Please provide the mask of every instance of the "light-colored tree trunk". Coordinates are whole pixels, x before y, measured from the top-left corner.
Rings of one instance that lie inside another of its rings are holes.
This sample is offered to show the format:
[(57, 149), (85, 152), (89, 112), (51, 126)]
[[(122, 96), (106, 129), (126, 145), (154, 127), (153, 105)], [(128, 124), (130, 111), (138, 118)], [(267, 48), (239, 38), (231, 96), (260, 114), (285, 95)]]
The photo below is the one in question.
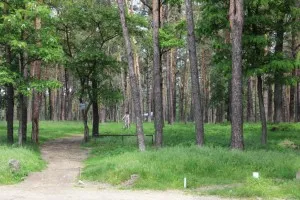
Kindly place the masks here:
[(194, 24), (193, 13), (192, 2), (191, 0), (187, 0), (185, 1), (186, 9), (186, 13), (188, 32), (187, 41), (189, 53), (190, 65), (191, 74), (192, 88), (192, 95), (193, 109), (195, 122), (196, 144), (200, 146), (204, 145), (204, 129), (202, 112), (201, 105), (201, 97), (199, 79), (198, 65), (197, 61), (196, 44), (194, 29)]
[(143, 121), (141, 113), (141, 104), (139, 87), (137, 77), (134, 71), (134, 61), (131, 42), (130, 39), (125, 17), (124, 5), (123, 0), (118, 0), (118, 4), (120, 17), (122, 26), (124, 40), (125, 40), (127, 54), (128, 60), (128, 67), (130, 79), (131, 88), (133, 100), (135, 105), (134, 106), (135, 115), (136, 119), (136, 129), (137, 139), (140, 152), (141, 151), (145, 151), (145, 145), (143, 127)]
[(232, 113), (231, 118), (231, 148), (238, 149), (244, 149), (243, 128), (243, 107), (242, 84), (242, 36), (244, 19), (243, 0), (230, 0), (230, 5), (229, 14), (231, 30), (232, 38), (231, 36), (232, 42), (232, 77), (231, 84), (232, 82), (231, 89), (231, 109)]

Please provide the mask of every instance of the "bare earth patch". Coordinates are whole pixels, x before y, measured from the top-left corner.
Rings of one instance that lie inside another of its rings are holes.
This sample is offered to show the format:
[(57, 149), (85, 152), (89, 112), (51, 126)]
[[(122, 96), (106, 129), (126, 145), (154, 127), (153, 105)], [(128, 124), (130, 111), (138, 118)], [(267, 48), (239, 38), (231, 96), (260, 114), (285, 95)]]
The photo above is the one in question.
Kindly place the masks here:
[(0, 199), (3, 200), (60, 200), (97, 200), (177, 200), (217, 200), (222, 198), (210, 196), (208, 197), (200, 196), (194, 196), (185, 194), (179, 191), (141, 191), (119, 190), (104, 184), (97, 184), (82, 182), (78, 182), (78, 178), (82, 167), (82, 161), (87, 158), (88, 151), (79, 147), (83, 137), (76, 137), (64, 138), (45, 143), (41, 148), (42, 156), (48, 163), (48, 167), (44, 171), (30, 174), (22, 183), (16, 185), (4, 186), (0, 186)]

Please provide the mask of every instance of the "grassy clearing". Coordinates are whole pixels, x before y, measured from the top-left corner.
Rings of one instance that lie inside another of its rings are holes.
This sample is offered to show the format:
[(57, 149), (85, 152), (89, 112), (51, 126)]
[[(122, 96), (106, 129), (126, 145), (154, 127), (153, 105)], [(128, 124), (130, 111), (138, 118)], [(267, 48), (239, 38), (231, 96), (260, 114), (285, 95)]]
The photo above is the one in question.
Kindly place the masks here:
[[(18, 147), (16, 143), (11, 146), (6, 145), (6, 123), (0, 121), (0, 184), (11, 184), (19, 182), (31, 172), (43, 170), (46, 165), (46, 163), (42, 160), (40, 155), (39, 148), (29, 143), (22, 147)], [(76, 122), (40, 122), (40, 142), (42, 143), (48, 140), (71, 135), (78, 134), (82, 133), (82, 127), (80, 123)], [(20, 171), (13, 173), (9, 168), (8, 163), (10, 159), (15, 159), (20, 161), (21, 165)], [(28, 124), (28, 141), (30, 141), (31, 130), (31, 126), (32, 125)], [(17, 127), (17, 123), (14, 128), (15, 136), (15, 142), (17, 142)]]
[[(35, 171), (39, 171), (43, 169), (46, 165), (44, 161), (41, 159), (40, 155), (36, 149), (30, 148), (28, 147), (20, 148), (4, 146), (0, 146), (0, 184), (11, 184), (16, 183), (23, 179), (31, 172)], [(8, 163), (10, 159), (15, 159), (19, 161), (20, 163), (20, 171), (16, 172), (12, 172), (9, 168)]]
[[(166, 125), (164, 131), (164, 144), (165, 148), (158, 150), (151, 147), (151, 140), (147, 139), (148, 151), (141, 153), (136, 150), (136, 138), (126, 138), (122, 144), (121, 138), (106, 138), (94, 139), (87, 145), (92, 148), (91, 157), (86, 161), (86, 167), (82, 175), (85, 179), (103, 182), (108, 182), (114, 185), (121, 185), (133, 174), (138, 174), (140, 177), (131, 188), (136, 189), (183, 189), (183, 178), (187, 177), (189, 189), (202, 194), (210, 194), (233, 197), (251, 197), (300, 199), (299, 193), (300, 189), (300, 182), (295, 180), (296, 173), (300, 168), (300, 125), (296, 124), (269, 125), (269, 142), (267, 146), (260, 145), (260, 124), (245, 124), (245, 142), (246, 150), (242, 152), (229, 150), (230, 126), (226, 124), (219, 125), (209, 124), (205, 126), (206, 144), (205, 148), (199, 148), (194, 145), (195, 138), (192, 124), (176, 124), (172, 126)], [(105, 124), (101, 126), (102, 132), (115, 134), (124, 133), (134, 133), (134, 126), (129, 130), (121, 130), (121, 124)], [(231, 189), (219, 187), (205, 190), (198, 190), (198, 188), (217, 185), (232, 185)], [(145, 133), (149, 134), (154, 132), (153, 124), (145, 124)], [(261, 178), (257, 180), (252, 178), (252, 172), (259, 171)]]
[[(136, 137), (125, 137), (123, 142), (120, 137), (112, 137), (92, 139), (86, 146), (91, 147), (91, 153), (89, 159), (85, 162), (86, 166), (82, 175), (84, 179), (109, 183), (119, 186), (130, 178), (131, 174), (137, 174), (141, 177), (130, 188), (135, 189), (182, 189), (184, 176), (188, 181), (188, 187), (190, 191), (200, 194), (208, 194), (232, 197), (261, 197), (265, 199), (283, 198), (288, 199), (300, 199), (300, 181), (295, 181), (295, 174), (300, 168), (300, 124), (291, 124), (269, 125), (268, 146), (260, 146), (260, 124), (245, 124), (244, 128), (245, 148), (244, 152), (229, 150), (230, 130), (230, 124), (205, 124), (205, 140), (206, 144), (204, 148), (199, 148), (194, 145), (195, 141), (194, 128), (193, 124), (183, 124), (177, 123), (171, 126), (166, 124), (164, 131), (164, 148), (158, 150), (152, 147), (151, 138), (146, 136), (147, 151), (142, 153), (137, 151)], [(40, 157), (38, 148), (31, 145), (22, 148), (5, 146), (5, 139), (6, 131), (3, 123), (0, 123), (0, 184), (8, 184), (18, 182), (31, 171), (41, 170), (45, 165)], [(40, 135), (41, 143), (51, 139), (77, 134), (82, 134), (82, 124), (78, 122), (41, 122), (41, 130)], [(122, 123), (107, 123), (100, 125), (100, 133), (105, 134), (135, 134), (135, 126), (127, 130), (122, 129)], [(20, 173), (14, 174), (8, 170), (8, 160), (13, 158), (20, 160), (22, 167)], [(145, 123), (144, 128), (146, 134), (154, 134), (153, 124)], [(253, 179), (251, 174), (255, 171), (260, 172), (261, 179)]]

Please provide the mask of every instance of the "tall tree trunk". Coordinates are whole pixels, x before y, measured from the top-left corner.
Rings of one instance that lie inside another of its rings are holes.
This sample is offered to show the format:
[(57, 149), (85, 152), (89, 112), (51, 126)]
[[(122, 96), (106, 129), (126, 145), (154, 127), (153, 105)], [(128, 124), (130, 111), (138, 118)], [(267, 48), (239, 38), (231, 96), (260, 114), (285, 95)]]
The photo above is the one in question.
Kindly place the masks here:
[(162, 147), (163, 141), (163, 118), (162, 95), (162, 91), (161, 60), (160, 50), (159, 39), (160, 15), (160, 0), (153, 0), (152, 2), (153, 26), (153, 52), (154, 50), (153, 59), (153, 86), (154, 104), (154, 108), (155, 122), (154, 120), (155, 128), (155, 142), (157, 148)]
[(172, 80), (173, 84), (173, 117), (174, 119), (172, 120), (176, 121), (177, 117), (176, 119), (176, 114), (177, 98), (177, 85), (176, 81), (177, 73), (177, 49), (174, 49), (172, 63), (172, 70), (173, 78), (172, 76), (173, 82)]
[[(281, 121), (282, 109), (282, 85), (278, 82), (276, 80), (274, 88), (274, 121), (275, 123), (279, 123)], [(275, 80), (280, 78), (280, 75), (275, 75)]]
[(6, 88), (7, 94), (7, 99), (6, 112), (7, 130), (7, 142), (11, 144), (14, 142), (14, 132), (13, 128), (14, 114), (14, 89), (12, 84), (8, 84)]
[[(274, 78), (275, 82), (274, 93), (274, 121), (275, 123), (279, 123), (281, 121), (282, 109), (282, 92), (283, 90), (280, 81), (282, 77), (282, 73), (280, 72), (275, 72)], [(282, 53), (283, 49), (284, 30), (284, 27), (281, 25), (285, 23), (284, 22), (283, 20), (279, 20), (278, 22), (276, 36), (276, 40), (275, 53), (279, 54)]]
[(97, 91), (98, 87), (97, 83), (95, 79), (93, 79), (92, 82), (92, 91), (93, 95), (92, 100), (93, 119), (92, 133), (92, 137), (98, 137), (99, 135), (99, 114), (98, 97), (98, 93)]
[(52, 122), (54, 114), (53, 111), (53, 106), (54, 108), (53, 103), (53, 96), (52, 89), (50, 88), (48, 88), (49, 94), (49, 108), (48, 106), (49, 111), (48, 109), (49, 115), (49, 120), (51, 120)]
[(131, 89), (133, 99), (134, 103), (134, 108), (136, 120), (136, 128), (137, 140), (140, 152), (141, 151), (145, 151), (145, 145), (143, 127), (143, 120), (141, 112), (141, 104), (139, 87), (136, 74), (134, 72), (134, 61), (133, 56), (132, 47), (126, 22), (125, 18), (124, 5), (123, 0), (118, 0), (118, 4), (120, 17), (122, 26), (124, 40), (125, 40), (127, 54), (128, 60), (128, 66), (130, 79)]
[(232, 104), (232, 83), (231, 79), (229, 80), (228, 81), (228, 96), (227, 111), (227, 121), (230, 122), (231, 122), (232, 116), (232, 112), (231, 108)]
[(258, 76), (257, 79), (257, 88), (258, 94), (259, 106), (260, 116), (262, 127), (261, 143), (264, 145), (267, 143), (267, 128), (266, 117), (264, 105), (263, 94), (263, 85), (261, 76)]
[(147, 58), (147, 71), (146, 78), (147, 84), (146, 82), (147, 92), (147, 111), (148, 115), (147, 120), (149, 122), (151, 122), (152, 116), (152, 111), (151, 107), (152, 103), (152, 97), (151, 93), (152, 95), (151, 84), (152, 86), (151, 81), (151, 67), (149, 67), (149, 63)]
[[(296, 92), (296, 105), (295, 118), (296, 122), (300, 122), (300, 83), (298, 82), (297, 81)], [(300, 72), (297, 72), (298, 76), (299, 75), (298, 73)]]
[(272, 86), (270, 83), (268, 86), (268, 120), (269, 122), (273, 122), (273, 91)]
[[(290, 97), (289, 112), (290, 114), (289, 119), (290, 117), (290, 122), (295, 122), (295, 98), (296, 86), (294, 85), (292, 85), (290, 89)], [(293, 73), (294, 75), (294, 72)]]
[(247, 116), (246, 118), (248, 122), (254, 122), (254, 117), (255, 119), (254, 115), (253, 108), (253, 102), (252, 87), (253, 89), (252, 82), (252, 78), (250, 77), (248, 78), (247, 91)]
[(200, 146), (204, 145), (204, 129), (202, 112), (201, 105), (201, 98), (199, 80), (199, 76), (197, 60), (196, 45), (195, 35), (194, 30), (194, 26), (193, 13), (192, 4), (191, 0), (187, 0), (185, 1), (186, 5), (186, 15), (188, 26), (188, 35), (187, 40), (189, 52), (190, 66), (191, 71), (192, 91), (193, 106), (194, 112), (195, 124), (196, 140), (196, 144)]
[[(19, 124), (18, 143), (19, 145), (23, 145), (23, 143), (27, 141), (27, 125), (28, 119), (27, 121), (28, 113), (27, 115), (28, 107), (28, 97), (21, 93), (19, 95), (20, 117)], [(26, 53), (22, 52), (18, 55), (20, 56), (19, 63), (20, 67), (20, 75), (26, 80), (28, 76), (27, 67), (27, 66), (25, 63), (25, 54)], [(21, 36), (24, 40), (24, 32), (23, 33), (22, 31)]]
[[(14, 116), (14, 88), (12, 84), (7, 84), (6, 87), (6, 112), (7, 130), (7, 142), (11, 144), (14, 142), (14, 132), (13, 128)], [(5, 48), (6, 63), (7, 63), (9, 68), (12, 68), (12, 60), (11, 49), (9, 45), (6, 45)], [(4, 13), (7, 14), (9, 13), (7, 4), (4, 4)]]
[(187, 59), (187, 52), (184, 57), (184, 65), (181, 74), (180, 94), (179, 107), (179, 111), (180, 121), (183, 122), (186, 120), (186, 116), (185, 107), (186, 92), (188, 77)]
[[(32, 136), (31, 138), (33, 143), (39, 143), (39, 119), (40, 111), (41, 97), (41, 93), (33, 89), (32, 102)], [(41, 76), (41, 72), (40, 68), (41, 64), (41, 61), (34, 61), (32, 65), (32, 76), (39, 80), (40, 80)]]
[(242, 37), (244, 17), (243, 4), (243, 0), (230, 0), (230, 8), (229, 13), (230, 19), (230, 23), (232, 34), (232, 76), (231, 107), (232, 114), (231, 119), (231, 148), (238, 149), (244, 149), (243, 130), (243, 112), (242, 79)]
[[(41, 97), (41, 93), (33, 89), (32, 106), (32, 139), (33, 143), (39, 143), (39, 117), (40, 111)], [(39, 60), (37, 60), (32, 63), (32, 76), (38, 80), (42, 79), (41, 78), (41, 61)], [(41, 21), (40, 17), (36, 16), (35, 19), (35, 31), (38, 32), (41, 28)], [(36, 42), (38, 47), (39, 45), (40, 47), (41, 43), (39, 37)], [(44, 1), (42, 0), (38, 0), (38, 3), (42, 3)]]
[(170, 53), (167, 54), (167, 72), (166, 70), (167, 76), (167, 81), (166, 79), (167, 85), (167, 102), (168, 120), (168, 124), (173, 124), (174, 120), (173, 99), (173, 65), (172, 67), (173, 61), (173, 50), (174, 52), (173, 48)]

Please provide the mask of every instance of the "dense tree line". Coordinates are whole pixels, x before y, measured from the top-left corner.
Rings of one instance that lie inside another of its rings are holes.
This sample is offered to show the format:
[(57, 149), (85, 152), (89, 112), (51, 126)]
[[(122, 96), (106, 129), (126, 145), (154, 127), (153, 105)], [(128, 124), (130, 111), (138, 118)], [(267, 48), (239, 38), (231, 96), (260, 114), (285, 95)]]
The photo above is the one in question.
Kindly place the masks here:
[(0, 82), (1, 118), (7, 120), (7, 138), (9, 143), (14, 143), (13, 120), (19, 120), (19, 145), (27, 140), (27, 123), (33, 121), (32, 141), (38, 143), (38, 120), (82, 120), (84, 126), (85, 140), (90, 139), (88, 120), (93, 120), (92, 136), (97, 137), (101, 132), (100, 122), (111, 121), (119, 121), (126, 112), (130, 112), (131, 120), (137, 124), (138, 143), (140, 150), (144, 150), (143, 133), (143, 121), (154, 121), (157, 147), (163, 147), (163, 130), (164, 122), (171, 124), (176, 121), (185, 122), (195, 122), (195, 142), (201, 146), (205, 143), (203, 123), (219, 123), (230, 121), (232, 125), (231, 147), (243, 149), (243, 122), (262, 122), (262, 143), (267, 144), (267, 122), (298, 122), (300, 118), (299, 47), (299, 0), (238, 0), (234, 1), (208, 0), (187, 1), (171, 0), (166, 1), (156, 0), (127, 1), (93, 0), (86, 1), (24, 0), (1, 0), (0, 5), (0, 58)]

